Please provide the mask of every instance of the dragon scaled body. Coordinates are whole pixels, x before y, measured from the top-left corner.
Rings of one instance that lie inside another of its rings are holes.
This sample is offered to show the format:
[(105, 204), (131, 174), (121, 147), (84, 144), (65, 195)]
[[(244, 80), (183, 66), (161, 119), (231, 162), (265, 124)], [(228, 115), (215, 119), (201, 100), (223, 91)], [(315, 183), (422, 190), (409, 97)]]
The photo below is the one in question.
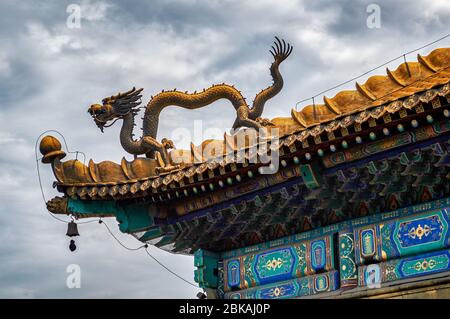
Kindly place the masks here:
[[(171, 91), (163, 91), (152, 98), (147, 104), (143, 120), (143, 136), (136, 141), (133, 137), (134, 119), (137, 114), (140, 103), (142, 89), (135, 89), (103, 99), (102, 104), (93, 104), (88, 110), (98, 127), (103, 131), (104, 127), (110, 126), (118, 119), (124, 119), (120, 135), (121, 145), (127, 152), (136, 156), (142, 154), (153, 158), (159, 154), (165, 167), (173, 168), (168, 155), (168, 149), (173, 148), (173, 142), (165, 138), (160, 142), (156, 139), (159, 122), (159, 115), (166, 106), (177, 106), (187, 109), (197, 109), (208, 105), (220, 99), (226, 99), (230, 101), (238, 114), (232, 128), (247, 127), (258, 129), (264, 126), (273, 125), (267, 120), (261, 118), (266, 102), (280, 92), (283, 86), (283, 80), (278, 66), (291, 54), (293, 47), (284, 41), (276, 38), (271, 51), (274, 60), (270, 68), (273, 84), (256, 95), (252, 107), (249, 107), (241, 93), (235, 87), (225, 84), (214, 85), (198, 93), (186, 93), (175, 90)], [(110, 121), (115, 121), (110, 124), (106, 124)]]

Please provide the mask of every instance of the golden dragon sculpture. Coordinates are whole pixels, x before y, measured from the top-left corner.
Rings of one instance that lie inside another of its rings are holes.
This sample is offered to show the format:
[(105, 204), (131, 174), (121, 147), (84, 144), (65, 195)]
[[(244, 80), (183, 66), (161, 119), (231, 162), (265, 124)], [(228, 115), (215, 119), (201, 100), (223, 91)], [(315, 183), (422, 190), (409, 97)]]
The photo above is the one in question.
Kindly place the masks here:
[(135, 89), (103, 99), (101, 104), (92, 104), (88, 110), (97, 125), (103, 133), (103, 128), (111, 126), (119, 119), (123, 120), (120, 136), (121, 145), (127, 152), (136, 156), (143, 154), (154, 159), (159, 153), (166, 168), (173, 168), (167, 150), (174, 147), (172, 140), (164, 139), (160, 141), (156, 140), (160, 113), (165, 107), (173, 105), (188, 109), (197, 109), (208, 105), (220, 99), (228, 99), (236, 110), (237, 116), (232, 128), (247, 127), (258, 129), (272, 124), (269, 120), (261, 118), (266, 102), (280, 92), (283, 86), (283, 79), (279, 70), (279, 65), (291, 54), (293, 47), (288, 43), (276, 37), (270, 52), (274, 59), (269, 70), (273, 79), (273, 84), (257, 94), (250, 108), (239, 90), (230, 85), (224, 84), (213, 85), (201, 92), (188, 93), (175, 90), (171, 91), (163, 91), (150, 99), (146, 107), (143, 123), (143, 136), (136, 141), (133, 137), (134, 119), (138, 112), (141, 101), (141, 93), (143, 89)]

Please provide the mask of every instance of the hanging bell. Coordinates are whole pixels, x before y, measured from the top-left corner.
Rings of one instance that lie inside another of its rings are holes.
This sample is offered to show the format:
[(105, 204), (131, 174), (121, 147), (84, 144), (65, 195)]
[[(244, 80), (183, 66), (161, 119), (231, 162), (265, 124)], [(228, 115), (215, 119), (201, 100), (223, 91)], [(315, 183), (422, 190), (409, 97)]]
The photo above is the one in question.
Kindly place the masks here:
[(68, 227), (66, 235), (70, 237), (77, 236), (79, 236), (78, 229), (77, 230), (77, 225), (74, 221), (70, 221), (72, 222), (68, 223)]

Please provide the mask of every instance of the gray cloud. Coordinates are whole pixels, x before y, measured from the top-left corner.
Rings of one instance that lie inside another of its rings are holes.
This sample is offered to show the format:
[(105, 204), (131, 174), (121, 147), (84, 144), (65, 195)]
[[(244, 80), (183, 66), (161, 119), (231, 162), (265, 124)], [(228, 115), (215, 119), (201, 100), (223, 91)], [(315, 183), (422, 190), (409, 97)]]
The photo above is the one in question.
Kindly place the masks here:
[[(193, 298), (197, 291), (166, 272), (141, 252), (130, 253), (121, 248), (101, 225), (94, 223), (80, 226), (81, 237), (77, 241), (79, 249), (74, 254), (68, 251), (64, 225), (51, 219), (46, 213), (37, 182), (33, 149), (36, 137), (46, 129), (58, 129), (65, 135), (71, 150), (80, 150), (95, 161), (108, 160), (119, 161), (125, 154), (118, 141), (118, 124), (101, 135), (86, 112), (88, 106), (104, 97), (136, 86), (145, 88), (144, 102), (162, 89), (199, 90), (212, 84), (224, 82), (236, 85), (250, 101), (258, 91), (272, 83), (268, 70), (272, 58), (268, 52), (274, 35), (281, 35), (294, 45), (294, 54), (280, 67), (286, 82), (283, 91), (266, 105), (265, 117), (288, 116), (296, 102), (349, 78), (402, 53), (431, 41), (447, 32), (450, 19), (450, 5), (446, 0), (377, 1), (381, 9), (381, 29), (369, 29), (366, 25), (368, 1), (203, 1), (186, 0), (125, 2), (121, 1), (9, 1), (0, 3), (0, 181), (0, 297), (42, 298), (49, 297), (76, 298), (80, 297)], [(169, 135), (180, 126), (192, 131), (194, 120), (203, 120), (203, 128), (215, 128), (221, 133), (232, 125), (235, 114), (230, 104), (220, 101), (203, 109), (192, 111), (169, 108), (161, 115), (159, 138)], [(193, 280), (193, 257), (173, 255), (153, 248), (152, 253), (189, 280)], [(72, 3), (81, 3), (83, 17), (80, 30), (66, 28), (66, 7)], [(65, 285), (67, 264), (78, 263), (82, 270), (82, 289), (68, 289)], [(47, 165), (41, 168), (46, 198), (57, 195), (51, 187), (53, 177)], [(119, 232), (113, 219), (108, 224), (122, 240), (132, 247), (139, 244), (135, 239)], [(448, 40), (417, 53), (425, 54), (439, 46), (449, 46)], [(188, 142), (175, 145), (181, 148), (189, 147)], [(350, 84), (341, 89), (353, 89)], [(326, 95), (334, 96), (337, 90)], [(400, 60), (389, 66), (395, 67)]]

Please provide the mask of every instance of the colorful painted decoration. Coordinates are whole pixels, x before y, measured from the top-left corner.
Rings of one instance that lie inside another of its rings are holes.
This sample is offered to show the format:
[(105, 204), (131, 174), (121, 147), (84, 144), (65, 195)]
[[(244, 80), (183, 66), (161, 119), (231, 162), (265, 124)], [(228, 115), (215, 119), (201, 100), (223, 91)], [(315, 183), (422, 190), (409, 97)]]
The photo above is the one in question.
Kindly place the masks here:
[(358, 276), (357, 275), (357, 267), (355, 262), (354, 245), (354, 236), (353, 231), (343, 231), (339, 233), (339, 257), (340, 267), (339, 271), (340, 277), (340, 286), (345, 289), (352, 288), (357, 285)]
[(239, 287), (240, 281), (240, 264), (239, 260), (230, 260), (227, 265), (227, 272), (228, 284), (231, 288), (238, 287)]
[(450, 269), (450, 251), (448, 250), (441, 251), (405, 258), (384, 262), (377, 265), (361, 266), (358, 270), (359, 286), (374, 286), (380, 284), (397, 280), (425, 275), (447, 271)]
[(313, 295), (321, 293), (335, 291), (339, 286), (339, 277), (337, 271), (331, 271), (331, 272), (314, 275), (292, 280), (285, 281), (240, 291), (226, 293), (224, 297), (226, 299), (281, 299), (301, 297)]
[(375, 225), (367, 226), (355, 229), (355, 252), (357, 264), (360, 265), (371, 263), (374, 261), (383, 261), (424, 252), (445, 248), (450, 246), (449, 237), (450, 239), (449, 224), (450, 220), (449, 215), (449, 208), (444, 208), (439, 210), (430, 211), (424, 214), (417, 215), (393, 220)]
[[(396, 136), (387, 137), (381, 140), (358, 146), (356, 150), (346, 150), (341, 152), (331, 153), (323, 157), (323, 162), (326, 167), (332, 167), (342, 163), (359, 159), (379, 153), (391, 148), (398, 147), (427, 139), (433, 138), (439, 134), (450, 131), (450, 122), (447, 120), (429, 126), (425, 126), (418, 128), (418, 124), (412, 126), (417, 129), (411, 132), (405, 132)], [(356, 139), (356, 143), (362, 143), (362, 139), (358, 136)], [(418, 121), (414, 120), (412, 121), (415, 123)]]
[[(450, 199), (426, 205), (411, 207), (407, 210), (401, 209), (388, 213), (367, 218), (354, 220), (351, 227), (344, 223), (339, 224), (329, 229), (329, 235), (307, 237), (315, 231), (301, 235), (290, 237), (292, 241), (275, 241), (267, 244), (277, 247), (265, 249), (260, 245), (224, 253), (221, 257), (229, 257), (224, 260), (225, 270), (222, 284), (225, 298), (271, 298), (291, 298), (307, 296), (339, 289), (352, 289), (358, 285), (370, 288), (378, 288), (385, 282), (450, 270), (450, 251), (442, 249), (450, 245), (448, 226), (450, 215), (449, 207)], [(333, 239), (336, 234), (338, 251), (334, 251)], [(334, 259), (338, 259), (338, 264), (334, 267)], [(374, 222), (376, 218), (382, 218), (378, 222)]]
[[(286, 247), (281, 247), (253, 253), (224, 261), (226, 275), (224, 287), (225, 291), (228, 291), (238, 287), (242, 289), (309, 275), (322, 271), (329, 271), (335, 269), (333, 254), (333, 236), (326, 236), (309, 241), (305, 241)], [(239, 276), (234, 272), (239, 271)]]

